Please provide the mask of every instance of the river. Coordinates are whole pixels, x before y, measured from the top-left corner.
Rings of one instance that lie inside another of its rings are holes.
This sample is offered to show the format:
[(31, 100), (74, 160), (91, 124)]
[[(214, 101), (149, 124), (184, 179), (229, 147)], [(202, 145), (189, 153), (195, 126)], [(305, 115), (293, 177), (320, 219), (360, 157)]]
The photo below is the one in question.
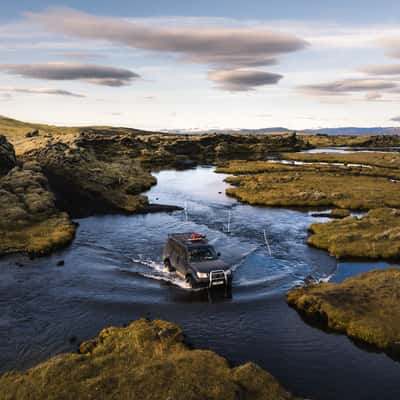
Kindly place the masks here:
[[(384, 354), (371, 352), (357, 346), (345, 336), (325, 332), (308, 325), (285, 303), (284, 292), (310, 274), (319, 279), (339, 281), (348, 276), (371, 269), (388, 267), (385, 262), (340, 262), (326, 253), (306, 245), (307, 227), (311, 222), (327, 220), (312, 217), (310, 212), (284, 209), (255, 207), (243, 204), (225, 195), (224, 174), (216, 174), (210, 166), (182, 171), (167, 170), (155, 174), (159, 183), (147, 193), (151, 202), (184, 206), (186, 211), (129, 216), (96, 216), (80, 220), (76, 238), (71, 246), (48, 257), (30, 260), (21, 254), (0, 259), (0, 372), (27, 368), (60, 352), (75, 351), (80, 341), (93, 337), (103, 328), (112, 325), (122, 325), (140, 317), (159, 318), (170, 320), (182, 326), (190, 343), (199, 348), (212, 349), (236, 364), (252, 360), (272, 373), (289, 390), (298, 395), (314, 399), (399, 399), (400, 364)], [(235, 269), (232, 297), (191, 291), (177, 278), (163, 271), (160, 254), (169, 232), (194, 231), (205, 234), (221, 254), (223, 259)], [(56, 267), (58, 260), (65, 260), (65, 266)]]

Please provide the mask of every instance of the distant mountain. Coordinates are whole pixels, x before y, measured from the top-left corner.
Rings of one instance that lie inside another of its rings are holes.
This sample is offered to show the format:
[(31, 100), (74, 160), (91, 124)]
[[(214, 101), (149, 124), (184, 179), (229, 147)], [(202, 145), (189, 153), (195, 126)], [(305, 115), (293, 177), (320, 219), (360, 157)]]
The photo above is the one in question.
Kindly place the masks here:
[(220, 134), (233, 134), (231, 133), (240, 134), (256, 134), (293, 132), (294, 131), (283, 127), (273, 127), (269, 128), (249, 129), (195, 129), (197, 128), (191, 129), (172, 129), (162, 130), (162, 132), (170, 133), (187, 134), (209, 134), (213, 133)]
[(168, 133), (191, 134), (202, 134), (206, 133), (227, 134), (256, 134), (283, 133), (294, 132), (306, 134), (311, 134), (340, 135), (349, 135), (353, 136), (366, 135), (400, 135), (400, 127), (365, 127), (367, 128), (353, 127), (327, 128), (296, 130), (289, 129), (282, 127), (272, 127), (270, 128), (248, 129), (211, 129), (207, 130), (195, 129), (187, 129), (165, 130), (163, 131)]
[(343, 127), (339, 128), (327, 128), (308, 130), (302, 130), (297, 132), (306, 133), (322, 134), (333, 135), (353, 135), (351, 136), (358, 135), (372, 135), (376, 134), (387, 135), (396, 135), (400, 134), (400, 127), (368, 127), (364, 128), (354, 127)]
[[(161, 132), (177, 134), (205, 134), (209, 133), (224, 134), (274, 134), (296, 132), (302, 134), (348, 135), (356, 136), (361, 135), (400, 135), (400, 127), (368, 127), (364, 128), (356, 127), (325, 128), (298, 130), (288, 129), (284, 127), (268, 127), (270, 128), (247, 129), (210, 129), (206, 130), (194, 128), (192, 129), (175, 129), (163, 130)], [(20, 121), (0, 115), (0, 134), (13, 135), (23, 135), (32, 130), (39, 130), (45, 133), (53, 133), (62, 134), (79, 132), (83, 130), (87, 131), (94, 130), (98, 133), (101, 131), (105, 134), (121, 132), (133, 134), (142, 134), (155, 133), (150, 131), (145, 131), (132, 128), (123, 127), (101, 126), (87, 126), (79, 127), (57, 126), (34, 123), (29, 123)]]

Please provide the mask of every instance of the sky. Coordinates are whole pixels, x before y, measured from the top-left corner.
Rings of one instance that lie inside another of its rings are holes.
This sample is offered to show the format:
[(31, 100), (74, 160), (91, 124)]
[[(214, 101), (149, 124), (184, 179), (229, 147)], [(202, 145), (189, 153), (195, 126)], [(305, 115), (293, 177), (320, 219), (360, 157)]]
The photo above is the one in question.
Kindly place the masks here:
[(293, 129), (350, 126), (400, 126), (400, 9), (397, 2), (391, 1), (256, 0), (184, 1), (177, 0), (113, 1), (92, 0), (80, 1), (19, 0), (14, 2), (4, 2), (0, 16), (0, 115), (27, 121), (63, 125), (104, 125), (125, 126), (148, 130), (265, 128), (281, 126)]

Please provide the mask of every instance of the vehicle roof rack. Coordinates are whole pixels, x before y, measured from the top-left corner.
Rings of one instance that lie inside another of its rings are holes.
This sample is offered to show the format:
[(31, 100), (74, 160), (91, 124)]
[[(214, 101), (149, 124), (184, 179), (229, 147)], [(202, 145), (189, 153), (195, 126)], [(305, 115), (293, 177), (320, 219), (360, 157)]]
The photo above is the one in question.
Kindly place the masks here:
[(206, 235), (201, 234), (193, 232), (188, 232), (184, 233), (175, 233), (168, 235), (172, 238), (181, 242), (183, 242), (187, 244), (206, 243), (208, 242)]

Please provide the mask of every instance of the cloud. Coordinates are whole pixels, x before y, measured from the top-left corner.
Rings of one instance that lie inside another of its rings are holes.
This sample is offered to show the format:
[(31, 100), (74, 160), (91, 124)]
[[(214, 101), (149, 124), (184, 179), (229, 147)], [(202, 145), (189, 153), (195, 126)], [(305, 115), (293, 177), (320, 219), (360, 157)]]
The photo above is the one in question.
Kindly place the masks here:
[(312, 95), (344, 95), (356, 92), (366, 92), (395, 89), (398, 87), (396, 83), (385, 79), (346, 79), (337, 81), (324, 83), (306, 85), (300, 86), (300, 89)]
[(276, 84), (283, 76), (281, 75), (267, 72), (251, 70), (224, 70), (220, 71), (213, 71), (209, 73), (209, 79), (218, 84), (221, 89), (229, 91), (246, 91), (253, 90), (257, 87), (267, 85)]
[(369, 92), (371, 93), (367, 93), (365, 98), (366, 98), (367, 101), (374, 101), (381, 100), (383, 96), (380, 93), (376, 92)]
[(385, 54), (392, 57), (399, 58), (400, 58), (400, 39), (391, 37), (392, 38), (386, 37), (379, 40), (378, 43), (380, 45), (385, 49)]
[(11, 98), (13, 98), (11, 94), (7, 93), (1, 93), (0, 96), (0, 101), (9, 101), (13, 99)]
[(358, 70), (365, 73), (366, 73), (370, 75), (400, 75), (400, 64), (390, 64), (388, 65), (376, 65), (363, 67)]
[(400, 116), (396, 117), (391, 118), (391, 121), (398, 122), (400, 122)]
[(53, 95), (66, 96), (83, 98), (86, 97), (86, 96), (68, 91), (66, 90), (46, 88), (26, 88), (4, 87), (0, 87), (0, 91), (5, 92), (24, 93), (28, 94), (49, 95)]
[(79, 60), (92, 59), (105, 58), (105, 56), (97, 53), (83, 52), (70, 52), (66, 53), (63, 53), (57, 54), (57, 56), (65, 58), (67, 58)]
[[(169, 25), (160, 27), (155, 24), (149, 26), (139, 20), (129, 20), (118, 18), (97, 16), (66, 8), (51, 8), (43, 13), (26, 13), (27, 18), (32, 22), (38, 23), (50, 31), (89, 40), (105, 40), (113, 44), (127, 46), (131, 48), (175, 55), (187, 62), (210, 65), (216, 70), (220, 70), (220, 75), (215, 71), (210, 72), (209, 77), (215, 81), (225, 74), (227, 70), (253, 68), (274, 65), (278, 63), (279, 56), (306, 48), (309, 44), (292, 33), (284, 33), (278, 30), (274, 31), (261, 27), (250, 28), (246, 27), (201, 27), (186, 26), (177, 28)], [(252, 87), (275, 83), (279, 80), (276, 75), (254, 71), (253, 75), (254, 85), (249, 85)], [(235, 91), (244, 85), (239, 83), (233, 85)], [(250, 73), (241, 71), (234, 76), (243, 76)], [(225, 89), (226, 85), (220, 87)]]
[(115, 43), (138, 49), (176, 53), (189, 60), (226, 65), (228, 63), (246, 65), (256, 62), (260, 65), (271, 65), (271, 59), (281, 54), (291, 52), (305, 48), (308, 44), (303, 40), (293, 35), (269, 30), (262, 28), (257, 29), (241, 28), (171, 28), (155, 28), (117, 18), (96, 16), (65, 8), (52, 8), (48, 11), (40, 14), (30, 13), (26, 14), (30, 19), (41, 24), (51, 31), (88, 39), (102, 39)]
[(101, 66), (93, 64), (58, 62), (50, 63), (28, 64), (0, 64), (0, 69), (10, 74), (21, 76), (27, 78), (50, 80), (80, 80), (98, 85), (117, 87), (130, 84), (135, 79), (141, 78), (139, 75), (127, 69), (116, 68), (107, 66)]

